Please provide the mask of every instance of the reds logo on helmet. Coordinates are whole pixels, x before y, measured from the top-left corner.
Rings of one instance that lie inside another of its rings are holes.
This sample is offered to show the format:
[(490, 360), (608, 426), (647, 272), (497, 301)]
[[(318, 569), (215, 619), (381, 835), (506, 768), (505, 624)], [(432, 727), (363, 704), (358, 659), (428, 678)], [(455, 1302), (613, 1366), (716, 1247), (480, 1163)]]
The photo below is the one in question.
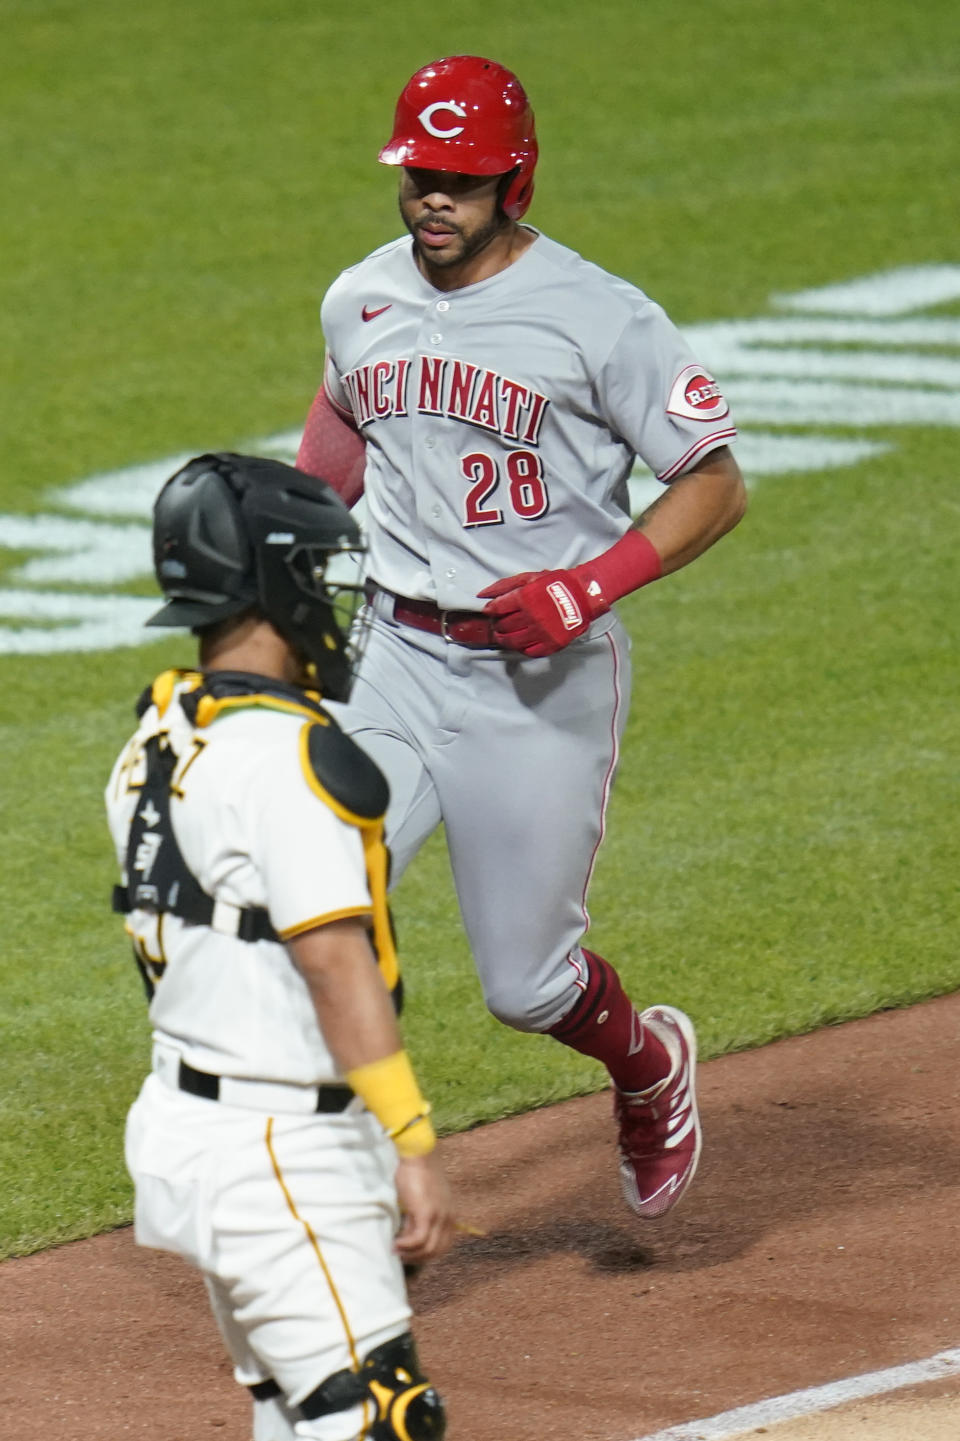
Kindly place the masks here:
[(433, 136), (440, 139), (449, 139), (463, 133), (465, 127), (461, 125), (451, 126), (445, 129), (439, 128), (433, 117), (440, 112), (447, 112), (462, 119), (466, 116), (465, 108), (451, 100), (433, 102), (420, 112), (418, 119), (425, 129)]
[(710, 421), (722, 418), (729, 413), (729, 408), (717, 382), (705, 369), (695, 365), (687, 367), (678, 375), (671, 388), (666, 408), (667, 412), (688, 419)]
[(457, 56), (437, 60), (419, 70), (404, 87), (397, 103), (391, 138), (378, 156), (386, 164), (486, 177), (513, 173), (501, 203), (505, 214), (517, 220), (526, 212), (533, 194), (533, 177), (538, 155), (533, 110), (517, 77), (496, 62), (476, 56)]

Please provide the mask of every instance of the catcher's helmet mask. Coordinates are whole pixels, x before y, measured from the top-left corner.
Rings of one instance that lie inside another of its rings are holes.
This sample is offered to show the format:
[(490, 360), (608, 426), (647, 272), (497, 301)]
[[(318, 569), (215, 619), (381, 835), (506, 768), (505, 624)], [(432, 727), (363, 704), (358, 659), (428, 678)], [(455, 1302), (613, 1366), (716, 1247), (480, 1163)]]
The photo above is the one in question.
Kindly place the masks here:
[(421, 68), (405, 86), (397, 102), (391, 138), (378, 155), (383, 164), (451, 173), (506, 177), (500, 206), (511, 220), (520, 220), (531, 203), (538, 152), (533, 110), (517, 76), (496, 62), (477, 56), (456, 56), (439, 59)]
[[(328, 485), (274, 459), (212, 452), (192, 459), (165, 483), (154, 506), (154, 569), (167, 603), (146, 622), (152, 626), (187, 627), (197, 632), (252, 609), (264, 616), (313, 667), (320, 690), (331, 700), (346, 700), (358, 656), (359, 634), (352, 622), (364, 598), (360, 566), (365, 549), (358, 525), (338, 495)], [(355, 565), (356, 578), (342, 581), (329, 576), (330, 564), (337, 556)]]

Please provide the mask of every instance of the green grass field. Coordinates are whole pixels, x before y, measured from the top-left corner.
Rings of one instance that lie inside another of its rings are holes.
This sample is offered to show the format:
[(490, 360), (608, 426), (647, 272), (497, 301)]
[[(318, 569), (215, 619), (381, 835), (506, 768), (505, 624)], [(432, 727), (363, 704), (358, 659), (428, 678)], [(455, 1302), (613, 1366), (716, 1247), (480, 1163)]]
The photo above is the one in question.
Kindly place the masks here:
[[(960, 164), (960, 12), (944, 0), (910, 11), (892, 3), (719, 0), (712, 8), (617, 0), (589, 12), (567, 0), (521, 7), (493, 0), (466, 21), (415, 17), (379, 0), (345, 14), (299, 0), (198, 5), (162, 0), (143, 10), (111, 0), (2, 0), (0, 362), (6, 419), (0, 485), (0, 596), (31, 587), (19, 575), (33, 550), (4, 520), (57, 510), (53, 491), (81, 478), (184, 451), (232, 446), (301, 424), (321, 372), (317, 301), (337, 271), (397, 232), (393, 177), (374, 163), (401, 83), (429, 57), (466, 50), (494, 55), (521, 73), (536, 106), (543, 155), (531, 222), (648, 290), (681, 325), (771, 314), (770, 297), (905, 267), (960, 265), (955, 193)], [(637, 1000), (670, 1000), (690, 1009), (710, 1056), (960, 986), (957, 887), (957, 344), (940, 341), (943, 376), (902, 383), (944, 402), (931, 423), (886, 422), (762, 423), (786, 435), (864, 436), (888, 449), (856, 465), (758, 477), (744, 525), (697, 565), (623, 604), (634, 640), (635, 686), (629, 734), (591, 901), (594, 946), (616, 961)], [(114, 877), (99, 796), (142, 685), (167, 663), (190, 659), (190, 640), (169, 637), (149, 647), (62, 655), (0, 654), (2, 962), (0, 972), (0, 1255), (19, 1254), (126, 1221), (131, 1197), (120, 1154), (123, 1116), (144, 1069), (149, 1033), (139, 983), (106, 897)], [(395, 902), (409, 991), (408, 1040), (446, 1131), (598, 1087), (600, 1068), (544, 1040), (514, 1035), (485, 1016), (461, 934), (439, 837), (407, 876)], [(65, 594), (151, 593), (149, 576), (58, 585)], [(925, 309), (927, 317), (960, 318), (957, 297)]]

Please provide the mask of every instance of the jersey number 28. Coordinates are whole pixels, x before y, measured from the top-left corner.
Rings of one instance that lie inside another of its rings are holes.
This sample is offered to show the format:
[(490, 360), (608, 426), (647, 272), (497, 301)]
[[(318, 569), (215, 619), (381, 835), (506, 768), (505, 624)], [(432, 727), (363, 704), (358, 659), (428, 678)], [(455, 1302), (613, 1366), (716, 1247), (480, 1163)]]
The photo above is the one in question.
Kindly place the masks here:
[[(508, 452), (505, 462), (508, 483), (507, 492), (511, 506), (516, 515), (525, 520), (533, 520), (545, 515), (549, 507), (549, 497), (543, 475), (543, 465), (539, 455), (529, 450), (517, 450)], [(500, 484), (501, 472), (497, 462), (484, 452), (472, 452), (461, 459), (461, 472), (471, 484), (464, 505), (464, 527), (504, 523), (504, 511), (490, 501)]]

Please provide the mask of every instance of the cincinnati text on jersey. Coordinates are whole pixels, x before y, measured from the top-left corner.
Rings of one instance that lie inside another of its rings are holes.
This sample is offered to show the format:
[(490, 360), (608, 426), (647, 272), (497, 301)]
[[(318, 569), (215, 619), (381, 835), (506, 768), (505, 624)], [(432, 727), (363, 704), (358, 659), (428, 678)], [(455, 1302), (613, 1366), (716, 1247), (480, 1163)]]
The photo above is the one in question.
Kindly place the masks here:
[(342, 382), (350, 398), (356, 423), (361, 428), (375, 420), (409, 416), (411, 406), (418, 414), (453, 418), (503, 436), (508, 440), (536, 446), (549, 400), (533, 389), (497, 373), (458, 359), (422, 355), (414, 357), (364, 364), (342, 376)]

